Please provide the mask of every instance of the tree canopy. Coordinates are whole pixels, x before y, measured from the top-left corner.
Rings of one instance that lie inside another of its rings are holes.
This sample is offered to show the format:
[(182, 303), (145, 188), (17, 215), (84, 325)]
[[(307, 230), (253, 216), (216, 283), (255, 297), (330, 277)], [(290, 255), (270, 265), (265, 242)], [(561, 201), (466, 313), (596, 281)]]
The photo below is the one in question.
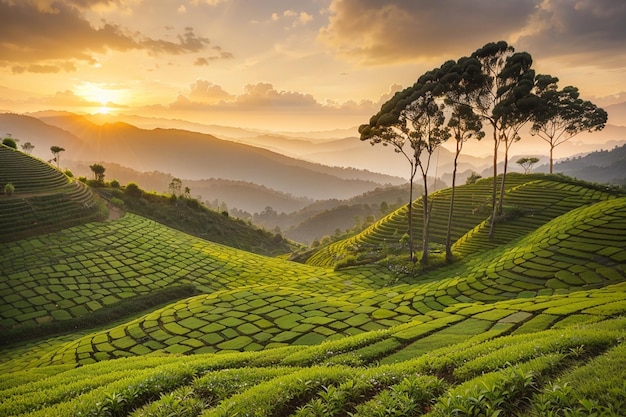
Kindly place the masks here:
[(94, 179), (99, 182), (103, 182), (104, 181), (105, 171), (106, 171), (105, 167), (100, 164), (94, 164), (89, 167), (94, 174)]
[(537, 94), (539, 101), (539, 107), (530, 133), (536, 135), (549, 144), (550, 156), (550, 173), (553, 173), (553, 158), (554, 148), (580, 133), (587, 131), (598, 131), (604, 129), (608, 116), (607, 112), (589, 101), (582, 100), (579, 96), (578, 87), (568, 86), (558, 90), (558, 78), (547, 75), (538, 75), (535, 82)]

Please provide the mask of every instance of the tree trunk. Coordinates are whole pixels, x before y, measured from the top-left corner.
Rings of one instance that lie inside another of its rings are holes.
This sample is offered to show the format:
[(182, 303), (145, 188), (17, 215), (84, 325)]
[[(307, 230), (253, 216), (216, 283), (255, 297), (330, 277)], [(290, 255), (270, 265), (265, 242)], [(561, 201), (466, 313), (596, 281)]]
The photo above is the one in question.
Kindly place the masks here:
[(508, 167), (508, 154), (511, 143), (507, 142), (506, 141), (505, 146), (504, 167), (500, 187), (500, 191), (497, 214), (502, 214), (503, 210), (503, 205), (505, 188), (505, 184)]
[(554, 144), (553, 146), (551, 142), (550, 149), (550, 155), (549, 172), (551, 174), (553, 174), (553, 154)]
[(496, 197), (497, 191), (497, 154), (499, 145), (499, 141), (497, 135), (497, 131), (496, 126), (492, 124), (492, 126), (494, 129), (493, 137), (494, 141), (493, 170), (493, 175), (492, 198), (492, 216), (490, 226), (489, 234), (489, 238), (493, 237), (495, 226), (495, 220), (497, 213)]
[(423, 174), (424, 189), (423, 200), (423, 222), (422, 243), (423, 250), (422, 257), (420, 262), (424, 266), (428, 264), (428, 252), (429, 230), (429, 220), (430, 212), (429, 207), (428, 194), (427, 175)]
[(461, 142), (457, 141), (456, 148), (456, 152), (454, 160), (453, 172), (452, 177), (452, 187), (447, 228), (446, 245), (446, 260), (448, 263), (452, 262), (451, 241), (451, 232), (453, 213), (454, 208), (455, 190), (456, 174), (457, 172), (458, 158), (461, 150), (460, 147)]
[(410, 192), (408, 210), (408, 226), (409, 244), (410, 258), (411, 262), (415, 263), (416, 261), (414, 248), (413, 227), (412, 223), (413, 221), (413, 185), (414, 183), (415, 169), (412, 163), (411, 165), (410, 184)]

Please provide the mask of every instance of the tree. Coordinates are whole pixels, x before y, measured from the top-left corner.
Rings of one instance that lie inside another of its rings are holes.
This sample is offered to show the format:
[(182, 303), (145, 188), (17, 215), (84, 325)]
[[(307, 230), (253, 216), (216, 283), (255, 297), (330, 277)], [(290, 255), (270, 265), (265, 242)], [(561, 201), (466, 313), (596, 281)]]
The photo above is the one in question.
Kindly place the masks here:
[(94, 165), (90, 165), (90, 168), (94, 174), (94, 179), (98, 182), (102, 183), (104, 181), (105, 173), (104, 175), (106, 168), (99, 164), (92, 164)]
[(472, 171), (470, 175), (466, 180), (466, 185), (474, 184), (475, 183), (480, 179), (483, 177), (479, 174), (473, 171)]
[(452, 132), (456, 145), (454, 161), (452, 179), (451, 195), (449, 209), (446, 240), (446, 261), (451, 263), (452, 259), (451, 245), (452, 247), (451, 235), (455, 196), (456, 178), (458, 162), (458, 158), (462, 150), (463, 145), (468, 139), (475, 138), (480, 141), (485, 135), (482, 129), (482, 123), (479, 116), (474, 113), (471, 107), (465, 104), (456, 104), (448, 124)]
[(32, 150), (36, 147), (29, 142), (25, 142), (25, 143), (21, 145), (22, 148), (26, 153), (31, 154)]
[(401, 119), (406, 118), (405, 126), (411, 125), (408, 131), (414, 155), (414, 160), (422, 175), (423, 185), (423, 219), (422, 242), (422, 255), (421, 264), (428, 265), (430, 212), (432, 208), (429, 203), (428, 182), (428, 174), (433, 153), (444, 142), (450, 137), (449, 127), (445, 126), (444, 105), (437, 103), (437, 97), (430, 91), (426, 91), (424, 94), (411, 103), (402, 114)]
[(540, 100), (539, 105), (540, 107), (531, 130), (531, 134), (536, 135), (549, 144), (550, 148), (549, 155), (549, 172), (553, 174), (553, 155), (555, 147), (567, 141), (578, 134), (586, 131), (590, 132), (602, 130), (605, 126), (608, 116), (605, 110), (588, 101), (583, 101), (579, 96), (579, 90), (571, 85), (558, 91), (558, 78), (547, 75), (538, 75), (536, 81), (536, 92)]
[[(493, 137), (493, 161), (492, 213), (489, 237), (493, 235), (497, 215), (502, 211), (504, 191), (508, 158), (508, 152), (512, 144), (520, 140), (519, 131), (533, 116), (531, 94), (534, 83), (534, 72), (531, 68), (532, 64), (532, 57), (526, 52), (515, 53), (514, 48), (503, 41), (495, 43), (489, 43), (474, 52), (469, 59), (459, 60), (465, 63), (462, 80), (473, 88), (467, 89), (473, 93), (460, 95), (456, 98), (460, 103), (469, 105), (479, 116), (491, 126)], [(501, 144), (505, 144), (505, 152), (504, 171), (501, 181), (499, 204), (497, 199), (498, 152)], [(477, 63), (480, 69), (480, 75), (475, 69)]]
[(189, 187), (185, 187), (184, 192), (184, 197), (187, 198), (191, 198), (190, 189)]
[(381, 106), (381, 110), (371, 118), (369, 123), (359, 126), (360, 139), (374, 145), (380, 143), (384, 146), (390, 146), (407, 160), (410, 169), (409, 174), (408, 235), (410, 258), (412, 262), (416, 262), (413, 233), (413, 189), (414, 179), (418, 169), (421, 171), (424, 182), (423, 204), (424, 208), (423, 229), (423, 247), (422, 264), (428, 264), (428, 230), (430, 209), (428, 199), (427, 175), (430, 165), (431, 156), (441, 143), (449, 138), (449, 130), (445, 125), (445, 120), (442, 104), (442, 91), (439, 79), (448, 69), (450, 63), (446, 63), (441, 67), (428, 72), (421, 76), (413, 86), (398, 92), (388, 101)]
[(132, 198), (138, 198), (142, 197), (143, 193), (143, 189), (142, 191), (139, 186), (135, 183), (131, 182), (126, 185), (125, 190), (125, 194), (131, 197)]
[(516, 53), (507, 59), (506, 65), (498, 76), (503, 79), (501, 90), (504, 98), (496, 107), (493, 112), (498, 122), (501, 138), (505, 148), (504, 159), (504, 164), (497, 209), (494, 208), (491, 219), (490, 236), (493, 235), (496, 217), (503, 212), (504, 194), (508, 167), (509, 151), (512, 145), (521, 139), (519, 133), (522, 127), (536, 116), (539, 100), (537, 96), (531, 93), (534, 87), (535, 73), (531, 68), (532, 64), (532, 57), (527, 53)]
[(516, 163), (520, 165), (524, 170), (524, 174), (528, 174), (532, 168), (532, 166), (538, 162), (539, 162), (539, 158), (533, 157), (524, 157), (517, 160)]
[(182, 185), (182, 181), (178, 178), (173, 178), (169, 184), (169, 189), (172, 196), (175, 196), (180, 193)]
[(65, 151), (65, 149), (61, 147), (55, 145), (50, 147), (50, 149), (54, 157), (53, 160), (54, 161), (56, 162), (58, 169), (60, 166), (60, 153), (64, 151)]

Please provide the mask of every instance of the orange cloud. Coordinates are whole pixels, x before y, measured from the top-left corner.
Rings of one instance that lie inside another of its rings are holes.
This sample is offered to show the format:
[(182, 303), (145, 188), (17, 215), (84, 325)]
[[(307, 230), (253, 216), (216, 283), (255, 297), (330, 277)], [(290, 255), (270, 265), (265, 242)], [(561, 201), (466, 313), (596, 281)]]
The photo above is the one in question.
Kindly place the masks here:
[(330, 15), (328, 25), (320, 30), (319, 39), (340, 54), (368, 64), (377, 64), (415, 60), (420, 58), (437, 57), (467, 53), (487, 42), (504, 38), (510, 33), (523, 28), (539, 0), (502, 0), (497, 2), (490, 0), (436, 2), (429, 0), (404, 1), (400, 0), (382, 2), (370, 0), (333, 0), (329, 8)]
[[(80, 61), (92, 64), (96, 62), (95, 54), (104, 53), (111, 50), (122, 52), (133, 50), (144, 50), (153, 55), (162, 54), (178, 55), (202, 52), (212, 47), (209, 39), (196, 35), (192, 27), (187, 27), (175, 42), (163, 39), (155, 39), (136, 32), (132, 32), (118, 25), (103, 21), (96, 26), (86, 18), (82, 9), (92, 6), (118, 4), (118, 1), (94, 0), (62, 0), (50, 1), (46, 0), (41, 2), (25, 1), (0, 1), (0, 66), (12, 67), (14, 72), (21, 72), (25, 71), (40, 72), (70, 71), (75, 69), (75, 64), (68, 65), (67, 62)], [(228, 58), (230, 54), (220, 50), (218, 56)]]

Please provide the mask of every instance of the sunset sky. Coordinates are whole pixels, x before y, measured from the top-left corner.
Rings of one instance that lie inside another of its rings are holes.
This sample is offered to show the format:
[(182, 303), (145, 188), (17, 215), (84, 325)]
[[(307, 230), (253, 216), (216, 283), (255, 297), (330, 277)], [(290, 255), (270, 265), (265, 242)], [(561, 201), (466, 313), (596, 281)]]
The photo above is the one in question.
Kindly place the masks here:
[(534, 56), (536, 72), (559, 76), (561, 86), (576, 85), (583, 97), (603, 106), (626, 101), (626, 2), (622, 0), (301, 0), (0, 0), (0, 110), (20, 113), (51, 109), (90, 113), (105, 112), (180, 119), (209, 124), (298, 131), (346, 128), (366, 123), (392, 93), (413, 83), (420, 74), (448, 60), (466, 56), (489, 41), (505, 40)]

